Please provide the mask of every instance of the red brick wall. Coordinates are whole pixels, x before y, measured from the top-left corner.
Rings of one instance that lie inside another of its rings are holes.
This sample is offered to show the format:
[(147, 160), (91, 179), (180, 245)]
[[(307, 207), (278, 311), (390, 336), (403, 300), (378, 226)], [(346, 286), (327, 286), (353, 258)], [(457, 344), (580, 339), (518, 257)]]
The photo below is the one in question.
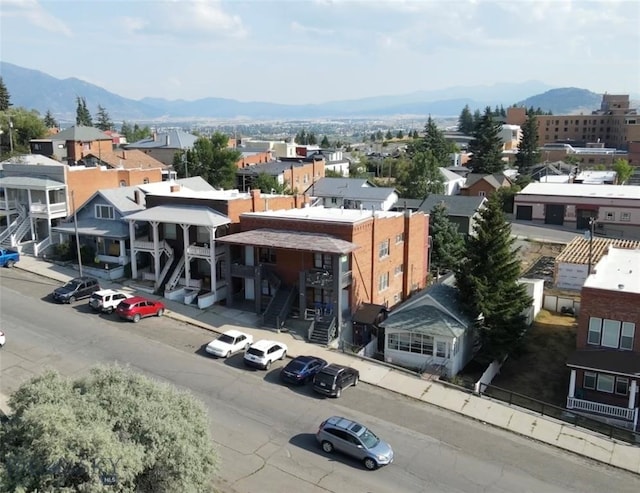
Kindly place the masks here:
[(586, 389), (583, 388), (584, 376), (585, 370), (576, 369), (576, 389), (581, 389), (581, 399), (598, 402), (610, 405), (626, 408), (628, 407), (629, 396), (618, 395), (614, 393), (600, 392), (596, 390)]
[(588, 328), (590, 317), (595, 317), (636, 323), (636, 328), (634, 338), (634, 352), (640, 352), (640, 295), (636, 294), (617, 291), (588, 288), (583, 288), (581, 294), (581, 304), (577, 332), (577, 342), (576, 344), (578, 349), (592, 348), (595, 346), (587, 345)]
[(253, 165), (266, 163), (271, 161), (271, 152), (260, 152), (258, 153), (241, 157), (236, 164), (239, 169), (241, 169)]
[(462, 188), (459, 195), (468, 196), (478, 196), (482, 190), (487, 198), (491, 196), (491, 194), (495, 192), (495, 189), (485, 180), (480, 180), (475, 183), (467, 188)]
[(72, 141), (67, 141), (67, 158), (72, 160), (77, 161), (89, 154), (93, 154), (97, 156), (102, 152), (106, 152), (111, 153), (113, 150), (113, 146), (111, 140), (100, 140), (85, 143)]

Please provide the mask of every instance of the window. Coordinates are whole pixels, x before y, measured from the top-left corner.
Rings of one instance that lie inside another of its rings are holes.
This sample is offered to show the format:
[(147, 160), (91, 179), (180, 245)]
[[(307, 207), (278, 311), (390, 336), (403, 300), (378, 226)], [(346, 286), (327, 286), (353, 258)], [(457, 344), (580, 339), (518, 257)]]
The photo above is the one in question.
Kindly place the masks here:
[(149, 184), (149, 178), (145, 177), (144, 179), (143, 177), (143, 184)]
[(619, 395), (628, 395), (629, 381), (627, 378), (621, 377), (616, 377), (615, 382), (615, 393)]
[(585, 372), (584, 375), (583, 384), (583, 388), (588, 389), (594, 390), (596, 385), (596, 373), (590, 372)]
[(314, 253), (314, 267), (318, 269), (324, 269), (332, 272), (332, 257), (330, 254)]
[(172, 224), (168, 223), (163, 225), (163, 230), (164, 234), (163, 239), (173, 239), (173, 240), (177, 239), (177, 237), (176, 224)]
[(95, 205), (95, 216), (96, 218), (112, 220), (115, 219), (114, 207), (107, 205)]
[(630, 213), (628, 212), (621, 212), (620, 221), (624, 221), (626, 222), (630, 221)]
[(478, 196), (483, 197), (485, 197), (486, 196), (486, 192), (484, 191), (479, 191), (478, 194)]
[(397, 234), (395, 240), (396, 244), (404, 242), (404, 232)]
[(126, 185), (126, 181), (124, 180), (120, 180), (119, 185), (121, 187), (125, 187)]
[(379, 258), (383, 258), (384, 257), (389, 256), (390, 248), (390, 240), (388, 239), (386, 240), (385, 240), (379, 244)]
[(395, 267), (394, 275), (397, 276), (402, 274), (403, 272), (403, 264), (401, 264)]
[(590, 317), (589, 324), (589, 328), (587, 344), (600, 345), (600, 339), (602, 319), (594, 317)]
[(613, 212), (606, 212), (605, 215), (605, 219), (611, 221), (615, 221), (615, 213)]
[(210, 233), (207, 227), (200, 226), (196, 226), (196, 242), (200, 244), (206, 244), (210, 243)]
[(274, 250), (270, 248), (259, 248), (259, 262), (262, 263), (268, 263), (275, 264), (276, 262), (276, 257), (275, 250)]
[(619, 345), (621, 322), (613, 320), (605, 319), (603, 325), (601, 345), (605, 347), (614, 348), (618, 349)]
[(386, 272), (379, 277), (379, 282), (378, 291), (380, 292), (385, 290), (388, 289), (389, 285), (389, 272)]
[(447, 357), (447, 343), (444, 341), (437, 341), (436, 346), (436, 356), (439, 357)]
[(622, 322), (622, 331), (620, 341), (620, 349), (629, 350), (633, 349), (634, 336), (635, 328), (635, 323), (629, 322)]
[(409, 352), (418, 354), (431, 355), (433, 354), (434, 341), (432, 336), (414, 333), (391, 333), (388, 335), (387, 346), (390, 350), (391, 349)]
[(598, 374), (597, 381), (596, 390), (602, 392), (613, 393), (614, 389), (614, 378), (612, 375)]

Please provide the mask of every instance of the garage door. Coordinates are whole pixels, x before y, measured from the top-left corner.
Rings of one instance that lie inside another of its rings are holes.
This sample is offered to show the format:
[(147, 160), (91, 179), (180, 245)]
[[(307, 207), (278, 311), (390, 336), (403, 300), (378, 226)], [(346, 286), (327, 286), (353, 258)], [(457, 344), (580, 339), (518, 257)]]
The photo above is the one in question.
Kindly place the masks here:
[(590, 229), (589, 220), (592, 217), (597, 217), (597, 211), (581, 209), (576, 209), (576, 226), (578, 230), (586, 230)]
[(549, 204), (545, 206), (545, 224), (563, 225), (564, 221), (565, 211), (565, 206), (556, 204)]
[(516, 219), (519, 220), (532, 220), (532, 206), (528, 206), (518, 205), (516, 211)]

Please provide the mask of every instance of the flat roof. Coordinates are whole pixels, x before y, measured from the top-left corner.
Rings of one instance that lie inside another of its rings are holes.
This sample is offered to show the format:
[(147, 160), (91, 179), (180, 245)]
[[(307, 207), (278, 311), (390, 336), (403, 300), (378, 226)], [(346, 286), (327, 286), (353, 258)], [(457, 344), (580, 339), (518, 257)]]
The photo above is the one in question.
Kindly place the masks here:
[(630, 293), (635, 293), (640, 294), (640, 249), (629, 249), (610, 247), (608, 251), (596, 265), (594, 269), (585, 282), (584, 287), (602, 289)]
[(640, 186), (622, 185), (594, 184), (556, 183), (531, 183), (524, 188), (517, 196), (528, 196), (532, 195), (549, 196), (574, 197), (599, 198), (640, 199)]
[(269, 229), (257, 229), (228, 235), (217, 238), (216, 242), (241, 245), (250, 245), (259, 247), (272, 248), (314, 252), (319, 252), (339, 254), (346, 254), (358, 248), (358, 245), (326, 234), (310, 233), (294, 231), (277, 230)]
[(182, 224), (202, 226), (216, 227), (232, 223), (227, 217), (207, 207), (201, 206), (171, 205), (159, 205), (122, 217), (128, 221), (145, 221), (165, 223)]
[(386, 211), (373, 211), (365, 209), (354, 209), (326, 208), (323, 206), (315, 206), (298, 209), (275, 210), (260, 212), (249, 212), (241, 214), (241, 217), (245, 216), (274, 218), (319, 221), (349, 223), (354, 223), (374, 217), (381, 218), (389, 218), (402, 216), (404, 212)]

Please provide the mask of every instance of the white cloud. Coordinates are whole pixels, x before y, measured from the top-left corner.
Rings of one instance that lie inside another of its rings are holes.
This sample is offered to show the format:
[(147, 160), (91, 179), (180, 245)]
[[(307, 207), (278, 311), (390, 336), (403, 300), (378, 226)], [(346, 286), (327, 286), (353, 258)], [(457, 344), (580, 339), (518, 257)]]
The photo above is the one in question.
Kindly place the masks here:
[(311, 26), (304, 25), (296, 21), (292, 21), (290, 27), (293, 32), (318, 35), (328, 35), (333, 34), (334, 31), (332, 29), (328, 29)]
[(37, 0), (2, 0), (0, 12), (0, 17), (6, 17), (23, 18), (33, 25), (51, 32), (62, 34), (69, 36), (73, 35), (71, 29), (62, 21), (48, 12)]

